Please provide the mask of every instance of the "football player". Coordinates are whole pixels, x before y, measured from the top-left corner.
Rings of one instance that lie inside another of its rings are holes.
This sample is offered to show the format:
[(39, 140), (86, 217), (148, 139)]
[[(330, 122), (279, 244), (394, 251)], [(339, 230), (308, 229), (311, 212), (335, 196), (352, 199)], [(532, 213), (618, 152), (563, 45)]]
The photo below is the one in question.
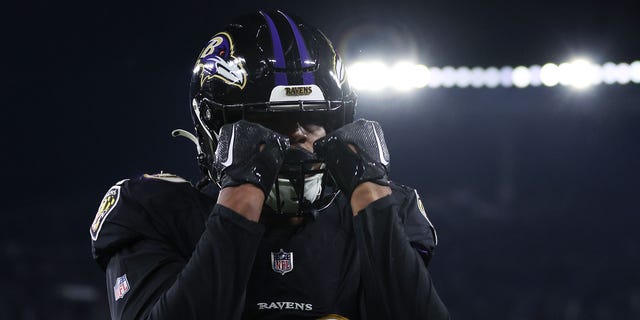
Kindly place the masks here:
[(344, 65), (327, 38), (317, 29), (290, 14), (268, 10), (241, 17), (211, 38), (196, 60), (191, 83), (190, 104), (196, 135), (178, 129), (174, 133), (196, 142), (197, 160), (207, 180), (220, 186), (218, 195), (207, 194), (176, 175), (158, 174), (120, 181), (107, 192), (90, 229), (94, 259), (105, 270), (111, 319), (449, 319), (449, 314), (437, 294), (427, 267), (438, 239), (416, 190), (389, 181), (389, 155), (382, 129), (376, 121), (354, 120), (356, 97), (348, 84)]

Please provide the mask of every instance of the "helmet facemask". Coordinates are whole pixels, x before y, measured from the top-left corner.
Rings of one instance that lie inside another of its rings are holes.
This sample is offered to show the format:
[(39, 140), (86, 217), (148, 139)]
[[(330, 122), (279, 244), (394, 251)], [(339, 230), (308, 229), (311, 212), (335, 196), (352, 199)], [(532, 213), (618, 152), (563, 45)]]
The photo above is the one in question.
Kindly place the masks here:
[(312, 153), (304, 149), (298, 148), (293, 148), (286, 151), (284, 162), (272, 189), (266, 200), (266, 204), (278, 214), (297, 215), (301, 215), (307, 212), (315, 211), (321, 208), (314, 205), (326, 190), (323, 189), (327, 184), (322, 182), (325, 175), (324, 164)]

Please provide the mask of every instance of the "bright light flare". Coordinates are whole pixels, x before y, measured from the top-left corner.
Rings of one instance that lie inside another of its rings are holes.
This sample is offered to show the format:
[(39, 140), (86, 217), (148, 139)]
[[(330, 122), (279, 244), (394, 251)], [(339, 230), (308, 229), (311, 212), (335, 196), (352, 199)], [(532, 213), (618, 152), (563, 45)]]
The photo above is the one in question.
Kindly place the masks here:
[(407, 91), (413, 89), (425, 87), (427, 85), (429, 77), (429, 71), (427, 67), (423, 65), (420, 65), (408, 62), (399, 62), (390, 69), (390, 80), (389, 86), (400, 91)]
[(484, 73), (484, 79), (483, 79), (486, 86), (490, 88), (494, 88), (498, 86), (500, 83), (500, 71), (495, 67), (489, 67)]
[(602, 65), (597, 65), (586, 59), (577, 59), (572, 61), (558, 64), (550, 63), (542, 65), (518, 66), (514, 68), (510, 66), (481, 68), (477, 67), (470, 68), (465, 66), (456, 68), (451, 66), (437, 67), (431, 67), (407, 61), (401, 61), (389, 66), (380, 61), (359, 62), (348, 68), (351, 85), (358, 90), (365, 91), (382, 91), (386, 89), (404, 92), (426, 87), (433, 88), (443, 87), (476, 88), (514, 87), (518, 88), (535, 87), (542, 85), (549, 87), (561, 85), (578, 89), (583, 89), (603, 83), (608, 85), (617, 84), (640, 83), (640, 61), (635, 61), (631, 63), (618, 63), (608, 62)]
[(475, 88), (479, 88), (483, 86), (484, 75), (484, 71), (482, 68), (478, 67), (474, 67), (471, 71), (471, 86)]
[(464, 88), (468, 87), (471, 83), (472, 78), (471, 80), (472, 75), (471, 71), (468, 67), (462, 66), (464, 67), (459, 67), (456, 72), (457, 72), (454, 83), (460, 88)]
[(369, 61), (367, 62), (360, 62), (351, 66), (348, 70), (350, 82), (353, 87), (359, 90), (374, 91), (378, 91), (389, 88), (392, 88), (399, 91), (406, 91), (425, 87), (429, 82), (430, 72), (426, 66), (404, 61), (399, 62), (390, 67), (379, 61)]
[(512, 81), (515, 86), (519, 88), (523, 88), (528, 86), (531, 82), (531, 74), (530, 70), (526, 67), (522, 66), (519, 66), (514, 69), (513, 68), (512, 77)]
[(550, 87), (555, 86), (559, 83), (560, 79), (560, 74), (558, 66), (552, 63), (546, 63), (541, 69), (540, 75), (542, 83), (546, 86)]
[(628, 84), (631, 80), (631, 69), (628, 63), (621, 63), (617, 65), (616, 75), (616, 79), (619, 84)]
[(542, 67), (538, 65), (534, 65), (528, 68), (530, 76), (530, 85), (536, 87), (541, 85), (542, 84), (541, 77), (541, 71)]
[(635, 83), (640, 83), (640, 61), (634, 61), (630, 66), (631, 81), (632, 81)]
[(455, 70), (453, 67), (449, 66), (445, 66), (441, 71), (441, 82), (444, 87), (449, 88), (453, 87), (455, 85), (456, 81), (456, 75)]
[(372, 61), (368, 62), (360, 62), (353, 65), (349, 68), (349, 80), (352, 86), (357, 89), (362, 90), (376, 91), (384, 88), (387, 84), (385, 77), (388, 76), (388, 68), (384, 63), (377, 61)]
[(571, 86), (578, 89), (583, 89), (597, 83), (601, 82), (601, 76), (598, 68), (590, 62), (584, 59), (578, 59), (571, 62), (563, 63), (559, 66), (559, 81), (561, 85), (567, 86)]

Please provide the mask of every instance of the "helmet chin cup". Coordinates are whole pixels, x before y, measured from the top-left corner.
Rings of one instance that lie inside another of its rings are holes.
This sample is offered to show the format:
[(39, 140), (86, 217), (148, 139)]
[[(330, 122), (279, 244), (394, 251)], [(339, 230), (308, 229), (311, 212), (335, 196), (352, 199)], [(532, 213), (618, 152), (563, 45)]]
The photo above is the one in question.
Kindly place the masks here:
[(296, 147), (285, 150), (284, 161), (271, 193), (267, 199), (267, 203), (277, 214), (300, 215), (319, 210), (316, 202), (327, 191), (323, 189), (326, 185), (323, 181), (325, 171), (323, 162), (313, 153), (305, 149)]

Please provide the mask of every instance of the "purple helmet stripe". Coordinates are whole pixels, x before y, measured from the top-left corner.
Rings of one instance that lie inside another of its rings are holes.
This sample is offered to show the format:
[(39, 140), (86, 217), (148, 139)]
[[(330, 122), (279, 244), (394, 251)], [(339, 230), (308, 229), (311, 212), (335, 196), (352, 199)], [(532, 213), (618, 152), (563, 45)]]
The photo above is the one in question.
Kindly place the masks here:
[[(280, 11), (277, 12), (286, 18), (293, 32), (297, 45), (298, 50), (300, 57), (301, 62), (304, 67), (312, 66), (315, 62), (310, 62), (310, 56), (307, 49), (303, 38), (298, 28), (292, 19), (284, 13)], [(313, 74), (309, 72), (303, 72), (302, 75), (304, 84), (315, 84), (315, 80)]]
[[(260, 11), (260, 14), (264, 17), (270, 31), (274, 55), (275, 60), (275, 67), (285, 69), (286, 67), (284, 55), (280, 38), (276, 27), (273, 21), (269, 15), (265, 11)], [(287, 77), (285, 73), (281, 72), (275, 72), (275, 81), (276, 85), (287, 85), (288, 83)]]

